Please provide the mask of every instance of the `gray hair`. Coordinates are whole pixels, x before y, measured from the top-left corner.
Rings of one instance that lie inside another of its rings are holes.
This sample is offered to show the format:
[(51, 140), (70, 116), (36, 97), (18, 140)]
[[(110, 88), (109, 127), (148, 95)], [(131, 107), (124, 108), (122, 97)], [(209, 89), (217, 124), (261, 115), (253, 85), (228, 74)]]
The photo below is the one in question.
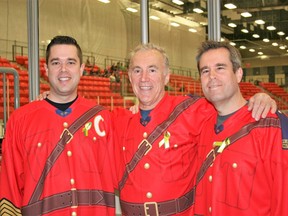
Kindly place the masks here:
[(132, 61), (133, 58), (136, 53), (140, 51), (146, 51), (153, 50), (157, 51), (163, 56), (165, 65), (166, 66), (168, 70), (166, 71), (169, 71), (169, 58), (165, 50), (159, 46), (156, 45), (152, 43), (148, 43), (146, 44), (142, 44), (138, 45), (135, 49), (131, 51), (129, 55), (129, 59), (130, 63), (129, 62), (129, 67), (131, 67)]

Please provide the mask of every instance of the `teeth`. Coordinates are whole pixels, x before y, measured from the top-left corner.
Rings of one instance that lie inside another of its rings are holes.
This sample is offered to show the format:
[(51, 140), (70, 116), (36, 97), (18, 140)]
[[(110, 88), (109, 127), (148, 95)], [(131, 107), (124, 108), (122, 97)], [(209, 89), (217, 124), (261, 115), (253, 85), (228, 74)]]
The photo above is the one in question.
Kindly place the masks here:
[(63, 77), (58, 79), (61, 81), (66, 81), (70, 79), (67, 77)]
[(141, 86), (140, 89), (143, 90), (150, 90), (151, 88), (152, 87)]

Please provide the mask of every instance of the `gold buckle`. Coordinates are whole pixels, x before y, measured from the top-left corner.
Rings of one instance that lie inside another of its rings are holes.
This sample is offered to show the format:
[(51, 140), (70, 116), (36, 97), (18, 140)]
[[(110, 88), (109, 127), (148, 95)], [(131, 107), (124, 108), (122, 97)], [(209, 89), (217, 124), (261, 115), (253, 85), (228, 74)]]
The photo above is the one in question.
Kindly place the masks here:
[(149, 146), (149, 147), (146, 151), (144, 155), (145, 155), (152, 149), (152, 145), (145, 139), (143, 139), (141, 143), (138, 145), (138, 150), (140, 147), (140, 146), (144, 144), (145, 146)]
[(71, 188), (71, 208), (75, 209), (78, 208), (78, 202), (77, 189), (75, 188)]
[(145, 216), (151, 216), (150, 213), (149, 215), (147, 211), (151, 208), (147, 205), (154, 205), (155, 206), (155, 210), (156, 214), (152, 214), (152, 215), (159, 216), (158, 207), (156, 202), (145, 202), (144, 204), (144, 208)]
[(62, 133), (60, 137), (61, 139), (64, 134), (66, 130), (69, 136), (70, 134), (70, 137), (68, 141), (65, 143), (68, 144), (73, 138), (73, 134), (71, 133), (70, 132), (67, 128), (65, 128)]

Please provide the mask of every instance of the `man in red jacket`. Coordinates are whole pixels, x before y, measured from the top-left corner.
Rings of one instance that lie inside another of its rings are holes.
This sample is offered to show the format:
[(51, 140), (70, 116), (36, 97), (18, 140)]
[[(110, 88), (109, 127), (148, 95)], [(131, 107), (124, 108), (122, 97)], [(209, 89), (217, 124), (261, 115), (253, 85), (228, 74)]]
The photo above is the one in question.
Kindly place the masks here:
[[(48, 96), (45, 100), (32, 102), (14, 111), (9, 119), (6, 129), (5, 138), (3, 144), (3, 157), (0, 184), (0, 215), (52, 215), (115, 215), (115, 204), (113, 176), (114, 159), (111, 155), (114, 147), (110, 112), (77, 94), (77, 88), (84, 69), (82, 61), (82, 51), (76, 40), (68, 36), (58, 36), (53, 38), (46, 51), (46, 70), (51, 88)], [(75, 120), (81, 118), (81, 123), (73, 124)], [(89, 116), (91, 108), (96, 110)]]
[(255, 122), (247, 108), (247, 101), (243, 98), (238, 85), (242, 78), (241, 58), (240, 54), (236, 48), (225, 42), (206, 41), (202, 45), (197, 56), (197, 61), (201, 79), (202, 87), (205, 97), (213, 104), (217, 111), (213, 113), (211, 119), (204, 124), (205, 130), (201, 132), (199, 145), (200, 167), (197, 179), (195, 210), (195, 215), (222, 215), (245, 216), (258, 215), (265, 216), (288, 215), (288, 183), (288, 150), (287, 146), (288, 140), (287, 132), (288, 120), (279, 110), (276, 115), (269, 113), (267, 117)]

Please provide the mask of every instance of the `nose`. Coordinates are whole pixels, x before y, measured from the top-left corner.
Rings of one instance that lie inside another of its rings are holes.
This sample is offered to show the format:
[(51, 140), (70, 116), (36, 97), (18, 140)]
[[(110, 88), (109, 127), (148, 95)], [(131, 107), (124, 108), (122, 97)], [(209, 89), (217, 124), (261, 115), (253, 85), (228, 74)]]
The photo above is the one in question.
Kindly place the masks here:
[(143, 71), (143, 73), (141, 75), (141, 81), (147, 81), (149, 78), (149, 72), (147, 71)]
[(209, 75), (209, 76), (211, 79), (215, 79), (216, 77), (216, 71), (213, 69), (211, 69)]
[(61, 63), (60, 67), (61, 65), (61, 71), (66, 71), (66, 67), (67, 67), (66, 63)]

